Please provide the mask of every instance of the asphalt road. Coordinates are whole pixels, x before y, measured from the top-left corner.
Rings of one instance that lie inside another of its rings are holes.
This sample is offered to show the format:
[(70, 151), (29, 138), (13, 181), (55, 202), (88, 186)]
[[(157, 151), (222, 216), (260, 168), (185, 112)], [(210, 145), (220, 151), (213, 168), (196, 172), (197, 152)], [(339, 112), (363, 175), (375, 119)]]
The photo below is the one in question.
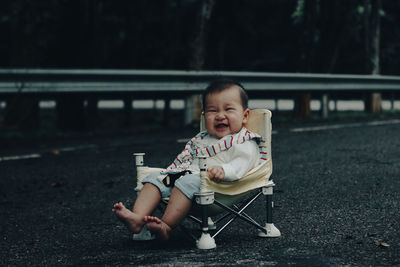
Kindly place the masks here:
[[(272, 146), (274, 166), (273, 178), (276, 184), (274, 223), (282, 231), (282, 237), (273, 239), (257, 238), (255, 230), (237, 221), (227, 230), (217, 237), (217, 248), (209, 251), (199, 251), (181, 230), (176, 230), (171, 241), (165, 245), (154, 242), (134, 242), (125, 228), (111, 213), (112, 204), (119, 200), (130, 206), (134, 203), (135, 173), (132, 152), (147, 152), (146, 160), (149, 165), (165, 167), (183, 147), (183, 143), (177, 143), (177, 139), (188, 138), (195, 134), (194, 129), (185, 129), (102, 136), (77, 135), (43, 140), (37, 139), (7, 143), (3, 140), (3, 148), (0, 152), (0, 197), (1, 237), (0, 266), (48, 266), (63, 265), (86, 266), (128, 266), (225, 266), (229, 265), (248, 266), (291, 266), (387, 266), (400, 265), (400, 137), (400, 124), (368, 125), (366, 120), (359, 124), (351, 124), (345, 121), (339, 126), (321, 130), (309, 129), (293, 131), (298, 125), (275, 125)], [(259, 218), (263, 216), (263, 201), (256, 202), (249, 212)], [(24, 160), (9, 156), (30, 156)]]

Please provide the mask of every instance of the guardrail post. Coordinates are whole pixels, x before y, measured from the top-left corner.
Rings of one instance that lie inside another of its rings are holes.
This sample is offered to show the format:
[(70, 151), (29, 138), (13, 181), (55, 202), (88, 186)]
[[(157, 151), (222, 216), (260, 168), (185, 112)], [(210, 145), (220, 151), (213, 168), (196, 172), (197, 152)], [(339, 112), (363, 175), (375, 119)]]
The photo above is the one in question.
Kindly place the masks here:
[(191, 96), (190, 96), (185, 99), (184, 116), (184, 124), (186, 125), (197, 124), (201, 114), (201, 95), (193, 95)]
[(394, 97), (394, 93), (391, 93), (390, 102), (390, 110), (393, 111), (394, 109), (394, 104), (395, 98)]
[(300, 118), (309, 117), (311, 114), (310, 102), (311, 100), (311, 93), (303, 92), (302, 93), (298, 93), (295, 99), (295, 103), (294, 112), (295, 117)]
[(366, 99), (365, 103), (365, 107), (366, 111), (374, 113), (377, 113), (382, 111), (382, 100), (381, 93), (377, 93), (376, 92), (372, 93), (368, 93)]
[(164, 103), (163, 120), (163, 122), (164, 126), (168, 126), (170, 118), (170, 105), (171, 99), (169, 98), (165, 98), (164, 101), (165, 105)]
[(130, 126), (131, 119), (132, 107), (132, 98), (129, 96), (128, 96), (124, 98), (124, 126)]
[(87, 99), (87, 108), (88, 120), (89, 128), (93, 129), (97, 126), (98, 122), (98, 100), (97, 98), (93, 96), (89, 96)]
[(38, 128), (40, 124), (39, 107), (39, 99), (35, 97), (31, 98), (28, 96), (17, 96), (12, 99), (7, 99), (6, 104), (4, 116), (4, 126), (17, 129), (33, 129)]
[(322, 94), (321, 99), (321, 112), (322, 118), (326, 119), (327, 117), (328, 119), (329, 105), (329, 99), (328, 94)]
[(57, 122), (59, 128), (63, 130), (83, 130), (85, 127), (84, 104), (84, 100), (82, 96), (72, 95), (65, 94), (67, 95), (61, 95), (57, 100), (57, 105), (56, 107), (58, 115)]

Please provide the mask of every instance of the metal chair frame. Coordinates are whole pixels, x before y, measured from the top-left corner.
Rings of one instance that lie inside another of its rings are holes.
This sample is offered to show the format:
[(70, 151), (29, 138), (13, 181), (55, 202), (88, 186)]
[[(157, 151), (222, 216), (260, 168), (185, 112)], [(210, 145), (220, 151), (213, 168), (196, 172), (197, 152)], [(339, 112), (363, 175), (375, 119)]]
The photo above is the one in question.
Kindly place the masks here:
[[(216, 247), (215, 238), (235, 220), (238, 218), (254, 227), (258, 229), (258, 236), (263, 237), (279, 237), (281, 234), (278, 228), (274, 226), (272, 217), (273, 211), (273, 192), (274, 182), (270, 179), (266, 185), (260, 188), (248, 192), (239, 202), (229, 206), (216, 199), (214, 192), (207, 191), (201, 185), (200, 192), (195, 194), (195, 203), (201, 207), (201, 214), (200, 218), (190, 213), (187, 218), (200, 225), (201, 235), (199, 239), (194, 236), (188, 228), (181, 224), (181, 229), (194, 239), (199, 249), (211, 249)], [(258, 199), (263, 194), (266, 200), (266, 207), (265, 211), (266, 223), (262, 225), (248, 215), (245, 211), (252, 203)], [(226, 212), (220, 216), (214, 223), (209, 215), (209, 209), (212, 205), (216, 205)], [(199, 158), (200, 166), (200, 175), (203, 185), (206, 178), (206, 171), (207, 167), (205, 158)], [(146, 228), (144, 227), (141, 233), (133, 236), (133, 240), (146, 240), (155, 238), (148, 233)], [(271, 113), (267, 111), (268, 118), (264, 121), (266, 129), (264, 134), (267, 134), (270, 142), (271, 128), (270, 119)], [(145, 153), (135, 153), (136, 167), (144, 167), (144, 162), (143, 157)], [(168, 205), (168, 199), (163, 199), (161, 203)], [(219, 223), (225, 221), (221, 227), (215, 226)], [(201, 128), (205, 126), (203, 119), (201, 122)], [(159, 208), (162, 212), (164, 210), (159, 204)]]

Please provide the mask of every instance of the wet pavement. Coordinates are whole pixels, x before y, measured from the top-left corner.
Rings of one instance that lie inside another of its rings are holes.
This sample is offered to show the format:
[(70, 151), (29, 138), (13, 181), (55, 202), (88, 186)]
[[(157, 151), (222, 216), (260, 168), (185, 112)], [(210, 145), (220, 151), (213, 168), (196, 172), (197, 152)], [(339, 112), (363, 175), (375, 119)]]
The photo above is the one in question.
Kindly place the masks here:
[[(387, 266), (400, 265), (400, 123), (362, 124), (345, 126), (350, 122), (343, 121), (343, 127), (293, 132), (291, 124), (275, 125), (272, 146), (274, 168), (275, 196), (274, 222), (283, 235), (279, 238), (265, 239), (257, 237), (257, 231), (238, 221), (216, 238), (217, 248), (209, 251), (200, 251), (178, 228), (169, 243), (161, 244), (156, 241), (142, 242), (131, 240), (131, 236), (111, 212), (112, 205), (119, 200), (130, 206), (134, 203), (135, 172), (132, 152), (145, 152), (148, 165), (165, 167), (184, 146), (176, 140), (190, 137), (196, 133), (194, 129), (155, 131), (99, 136), (88, 135), (18, 142), (3, 147), (0, 151), (0, 197), (1, 237), (0, 266), (53, 266), (57, 265), (134, 266), (256, 266), (260, 265), (273, 266)], [(262, 221), (264, 214), (263, 200), (258, 200), (249, 212)], [(10, 158), (10, 156), (39, 155), (24, 159)], [(332, 122), (323, 125), (336, 124)]]

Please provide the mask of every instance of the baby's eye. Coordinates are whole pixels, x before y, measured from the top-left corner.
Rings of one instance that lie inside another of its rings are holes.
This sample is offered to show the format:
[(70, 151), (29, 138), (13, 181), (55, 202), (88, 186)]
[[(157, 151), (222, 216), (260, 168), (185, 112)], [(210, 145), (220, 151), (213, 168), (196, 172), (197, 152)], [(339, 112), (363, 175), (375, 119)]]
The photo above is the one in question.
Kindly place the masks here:
[(209, 109), (211, 110), (207, 110), (206, 112), (211, 113), (215, 113), (217, 111), (213, 109)]

